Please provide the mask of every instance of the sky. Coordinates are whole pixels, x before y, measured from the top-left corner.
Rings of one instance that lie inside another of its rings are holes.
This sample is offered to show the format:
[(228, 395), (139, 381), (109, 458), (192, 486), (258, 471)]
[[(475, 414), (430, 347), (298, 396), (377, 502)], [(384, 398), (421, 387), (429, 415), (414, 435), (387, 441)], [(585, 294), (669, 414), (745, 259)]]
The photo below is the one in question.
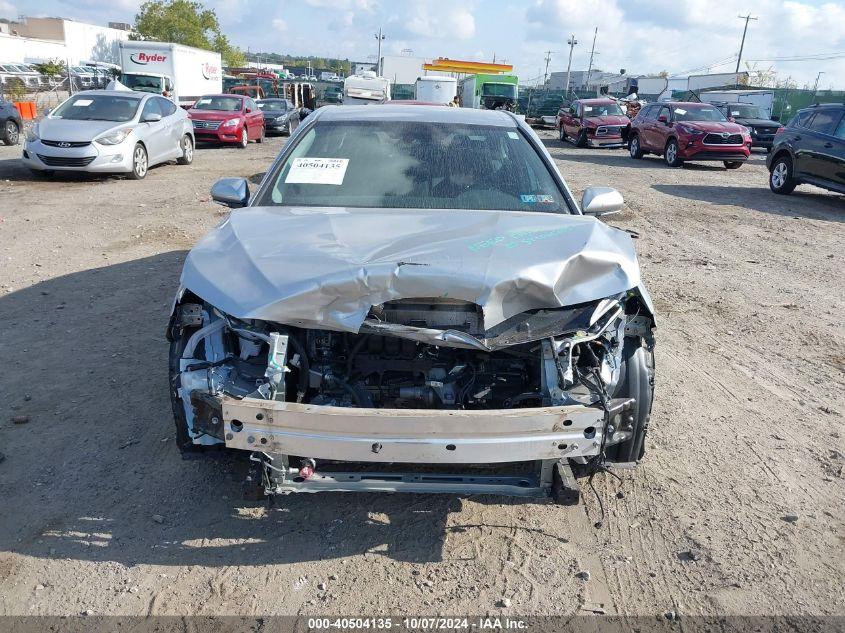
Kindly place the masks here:
[[(629, 74), (650, 74), (665, 71), (678, 75), (733, 71), (745, 21), (737, 16), (752, 14), (742, 58), (762, 71), (774, 67), (782, 80), (790, 77), (800, 85), (813, 85), (820, 70), (819, 88), (845, 89), (845, 0), (736, 0), (729, 2), (706, 0), (207, 0), (203, 4), (214, 9), (230, 40), (245, 50), (346, 58), (356, 61), (375, 60), (377, 46), (375, 34), (381, 27), (384, 33), (383, 54), (411, 54), (415, 56), (498, 61), (513, 64), (521, 80), (530, 84), (544, 73), (546, 52), (551, 50), (549, 72), (566, 70), (569, 49), (566, 41), (571, 34), (577, 39), (572, 64), (574, 70), (587, 68), (595, 26), (599, 26), (594, 66), (615, 73), (624, 68)], [(0, 0), (0, 17), (14, 18), (21, 14), (59, 16), (102, 24), (112, 21), (133, 22), (139, 0)], [(783, 60), (801, 56), (817, 57), (807, 61)]]

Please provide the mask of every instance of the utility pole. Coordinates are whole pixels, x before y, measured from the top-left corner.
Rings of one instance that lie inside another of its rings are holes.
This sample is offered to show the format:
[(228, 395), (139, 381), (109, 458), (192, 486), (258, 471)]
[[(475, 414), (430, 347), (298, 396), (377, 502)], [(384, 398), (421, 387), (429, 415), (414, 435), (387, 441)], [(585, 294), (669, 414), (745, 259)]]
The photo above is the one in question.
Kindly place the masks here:
[(570, 50), (565, 83), (565, 95), (568, 96), (570, 87), (570, 81), (571, 63), (573, 54), (574, 46), (578, 44), (578, 43), (573, 33), (567, 41), (567, 43), (570, 47)]
[(588, 70), (587, 78), (586, 82), (589, 90), (589, 85), (591, 77), (592, 66), (595, 53), (595, 45), (597, 34), (597, 26), (594, 32), (594, 37), (592, 45), (589, 63)]
[(545, 88), (547, 83), (548, 73), (548, 69), (551, 58), (552, 51), (546, 51), (545, 64), (544, 79), (543, 84)]
[(825, 74), (825, 72), (823, 71), (819, 71), (816, 78), (813, 90), (814, 96), (817, 90), (820, 77), (821, 74)]
[(374, 35), (378, 42), (377, 65), (377, 75), (381, 76), (382, 72), (381, 59), (381, 46), (382, 42), (386, 37), (382, 32), (380, 27), (378, 33)]
[(736, 66), (735, 74), (738, 74), (740, 66), (748, 25), (749, 20), (758, 20), (758, 17), (753, 17), (749, 14), (745, 16), (737, 16), (741, 19), (744, 19), (745, 21), (741, 43)]

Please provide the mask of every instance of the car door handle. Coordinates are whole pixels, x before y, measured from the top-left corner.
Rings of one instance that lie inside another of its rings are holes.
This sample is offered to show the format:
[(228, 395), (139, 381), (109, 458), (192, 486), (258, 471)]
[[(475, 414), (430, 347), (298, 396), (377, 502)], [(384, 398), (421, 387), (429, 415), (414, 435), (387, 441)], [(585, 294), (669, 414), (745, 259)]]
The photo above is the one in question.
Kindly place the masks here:
[(801, 136), (799, 135), (792, 138), (792, 141), (797, 141), (801, 140)]
[(824, 145), (825, 148), (832, 148), (833, 146), (834, 145), (830, 142), (826, 142)]

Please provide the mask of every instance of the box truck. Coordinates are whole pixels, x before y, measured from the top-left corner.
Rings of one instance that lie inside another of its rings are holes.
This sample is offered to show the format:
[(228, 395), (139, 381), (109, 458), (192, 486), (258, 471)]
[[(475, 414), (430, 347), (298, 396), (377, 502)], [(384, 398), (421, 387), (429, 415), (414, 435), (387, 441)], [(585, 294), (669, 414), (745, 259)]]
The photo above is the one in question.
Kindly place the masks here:
[(460, 99), (462, 107), (486, 109), (513, 109), (516, 105), (518, 97), (518, 79), (516, 75), (477, 74), (468, 76), (461, 82)]
[(365, 71), (361, 74), (348, 76), (344, 81), (343, 92), (343, 105), (359, 105), (384, 103), (391, 100), (390, 85), (387, 79), (380, 77), (373, 71)]
[(121, 73), (119, 80), (130, 89), (160, 94), (169, 98), (182, 107), (191, 107), (200, 96), (222, 92), (222, 61), (219, 53), (172, 43), (143, 41), (119, 41)]
[(423, 102), (441, 104), (447, 104), (453, 100), (457, 93), (457, 79), (451, 77), (443, 76), (428, 75), (420, 77), (416, 80), (415, 91), (415, 100)]

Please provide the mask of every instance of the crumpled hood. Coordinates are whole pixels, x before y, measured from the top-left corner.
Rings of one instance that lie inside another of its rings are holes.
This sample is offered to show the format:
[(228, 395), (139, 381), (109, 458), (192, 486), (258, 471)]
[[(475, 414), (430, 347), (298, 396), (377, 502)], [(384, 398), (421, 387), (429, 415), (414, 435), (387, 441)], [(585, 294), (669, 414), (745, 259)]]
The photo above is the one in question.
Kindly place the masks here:
[(607, 126), (626, 126), (630, 124), (630, 120), (627, 116), (615, 115), (607, 115), (605, 116), (592, 116), (584, 118), (584, 123), (590, 127)]
[(304, 327), (358, 332), (372, 306), (402, 298), (445, 297), (477, 303), (482, 307), (485, 330), (527, 310), (560, 307), (601, 299), (640, 286), (639, 268), (630, 236), (591, 217), (537, 212), (254, 207), (234, 211), (189, 252), (181, 278), (182, 285), (229, 315), (243, 319), (257, 319)]

